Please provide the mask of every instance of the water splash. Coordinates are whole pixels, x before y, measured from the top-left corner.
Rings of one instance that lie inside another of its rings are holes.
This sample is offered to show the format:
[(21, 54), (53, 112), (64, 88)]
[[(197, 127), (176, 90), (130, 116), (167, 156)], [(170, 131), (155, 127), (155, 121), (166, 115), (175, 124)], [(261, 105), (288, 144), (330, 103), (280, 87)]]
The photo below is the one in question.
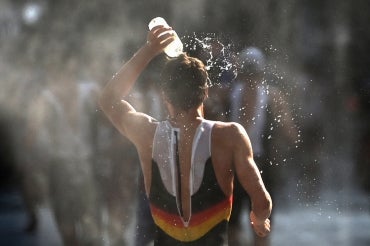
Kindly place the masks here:
[[(276, 48), (272, 44), (264, 49), (264, 53), (269, 55), (270, 60), (266, 64), (263, 69), (263, 77), (261, 83), (253, 85), (257, 88), (261, 86), (264, 88), (263, 93), (272, 98), (272, 103), (277, 105), (275, 112), (266, 104), (260, 106), (262, 110), (266, 110), (268, 114), (274, 115), (271, 123), (267, 130), (270, 132), (266, 136), (268, 140), (278, 138), (279, 130), (286, 128), (291, 128), (291, 136), (294, 147), (298, 149), (302, 142), (300, 130), (298, 126), (294, 123), (303, 117), (310, 117), (301, 115), (301, 103), (294, 99), (295, 90), (298, 88), (297, 82), (291, 79), (289, 74), (283, 68), (289, 65), (289, 57)], [(203, 33), (199, 34), (193, 33), (189, 35), (182, 37), (184, 44), (184, 50), (190, 55), (198, 58), (203, 61), (208, 71), (210, 79), (210, 86), (217, 87), (231, 87), (235, 81), (238, 74), (238, 61), (237, 57), (241, 54), (235, 48), (234, 44), (223, 37), (220, 37), (213, 33)], [(242, 105), (239, 109), (240, 115), (245, 115), (246, 106)], [(254, 124), (258, 116), (254, 116), (249, 120)], [(277, 57), (283, 57), (284, 64), (277, 60)], [(229, 111), (224, 112), (220, 112), (220, 115), (227, 115)]]
[(233, 50), (233, 43), (226, 43), (222, 37), (218, 37), (213, 33), (201, 34), (197, 34), (193, 33), (193, 34), (183, 37), (184, 43), (184, 50), (190, 55), (198, 58), (203, 61), (209, 74), (210, 80), (210, 86), (217, 86), (221, 87), (226, 86), (230, 86), (232, 82), (237, 76), (237, 72), (235, 60), (235, 53)]
[[(269, 103), (264, 102), (258, 104), (259, 112), (247, 119), (249, 105), (239, 105), (236, 109), (237, 116), (234, 121), (245, 121), (255, 127), (261, 114), (267, 114), (268, 119), (265, 123), (264, 131), (257, 134), (269, 147), (270, 156), (268, 156), (267, 165), (260, 168), (261, 173), (266, 173), (272, 168), (286, 178), (294, 177), (300, 181), (296, 187), (287, 183), (288, 194), (293, 193), (304, 202), (315, 200), (319, 179), (316, 175), (320, 160), (318, 156), (312, 156), (314, 163), (306, 160), (305, 154), (297, 155), (297, 150), (310, 151), (305, 149), (308, 143), (305, 128), (308, 122), (313, 122), (316, 112), (314, 107), (307, 107), (307, 94), (314, 81), (301, 77), (292, 71), (293, 61), (282, 51), (271, 45), (263, 50), (268, 58), (262, 72), (262, 79), (258, 82), (252, 81), (251, 89), (263, 88), (264, 95), (271, 99)], [(238, 81), (237, 74), (239, 66), (237, 57), (241, 54), (234, 49), (234, 44), (225, 42), (214, 34), (204, 34), (198, 35), (194, 33), (181, 39), (184, 41), (184, 50), (190, 55), (198, 58), (204, 62), (211, 78), (211, 86), (217, 88), (233, 87)], [(223, 107), (213, 105), (217, 110), (219, 119), (228, 119), (232, 113), (227, 106)], [(229, 93), (225, 91), (218, 91), (218, 98), (220, 93)], [(314, 192), (308, 192), (311, 188)], [(215, 103), (224, 102), (221, 100)], [(252, 140), (252, 145), (256, 142)]]

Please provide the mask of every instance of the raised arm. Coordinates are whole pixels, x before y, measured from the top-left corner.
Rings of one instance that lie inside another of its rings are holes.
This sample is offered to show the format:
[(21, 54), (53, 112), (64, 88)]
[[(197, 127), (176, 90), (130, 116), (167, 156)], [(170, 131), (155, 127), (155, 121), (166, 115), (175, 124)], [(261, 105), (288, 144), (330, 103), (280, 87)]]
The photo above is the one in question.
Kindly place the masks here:
[(265, 187), (258, 169), (254, 161), (252, 147), (248, 136), (244, 128), (240, 124), (235, 124), (234, 132), (235, 136), (234, 140), (234, 167), (236, 171), (238, 179), (242, 186), (247, 192), (251, 200), (252, 209), (250, 215), (251, 223), (253, 228), (257, 234), (262, 237), (267, 235), (270, 231), (270, 223), (269, 219), (272, 208), (272, 203), (271, 198)]
[(144, 135), (145, 129), (145, 124), (150, 124), (152, 118), (142, 113), (137, 112), (125, 99), (131, 90), (133, 86), (142, 72), (153, 58), (157, 55), (161, 53), (166, 46), (174, 40), (173, 34), (167, 32), (171, 29), (162, 26), (157, 26), (148, 32), (147, 41), (135, 54), (128, 62), (126, 62), (107, 84), (100, 95), (99, 102), (102, 110), (113, 124), (122, 134), (126, 136), (132, 141), (136, 143), (141, 131)]

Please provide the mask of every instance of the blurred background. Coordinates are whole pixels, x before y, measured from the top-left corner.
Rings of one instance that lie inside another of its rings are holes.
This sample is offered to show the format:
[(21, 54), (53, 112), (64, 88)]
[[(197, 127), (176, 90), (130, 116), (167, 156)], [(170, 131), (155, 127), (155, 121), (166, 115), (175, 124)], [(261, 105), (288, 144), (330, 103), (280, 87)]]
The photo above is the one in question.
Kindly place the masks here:
[[(99, 91), (118, 69), (145, 41), (149, 20), (161, 15), (177, 32), (184, 44), (184, 51), (200, 58), (207, 64), (211, 78), (210, 98), (206, 105), (206, 116), (211, 119), (244, 121), (253, 126), (261, 123), (261, 115), (265, 114), (263, 130), (258, 136), (264, 149), (264, 160), (257, 163), (274, 196), (273, 231), (269, 239), (272, 245), (370, 245), (370, 63), (369, 0), (348, 1), (326, 0), (297, 1), (247, 0), (222, 1), (206, 0), (129, 0), (113, 1), (91, 0), (0, 0), (0, 155), (0, 245), (139, 245), (140, 240), (150, 236), (140, 230), (144, 226), (137, 221), (146, 216), (141, 206), (143, 196), (137, 155), (134, 147), (113, 128), (103, 115), (96, 102)], [(245, 120), (241, 113), (249, 104), (233, 107), (238, 97), (234, 92), (246, 63), (242, 54), (248, 46), (254, 48), (252, 61), (257, 65), (261, 87), (253, 77), (252, 88), (264, 88), (264, 94), (272, 94), (271, 105), (259, 100), (261, 112)], [(155, 85), (161, 61), (159, 56), (142, 76), (130, 98), (137, 108), (160, 119), (164, 118)], [(242, 232), (238, 237), (239, 245), (253, 245), (246, 212), (239, 215)]]

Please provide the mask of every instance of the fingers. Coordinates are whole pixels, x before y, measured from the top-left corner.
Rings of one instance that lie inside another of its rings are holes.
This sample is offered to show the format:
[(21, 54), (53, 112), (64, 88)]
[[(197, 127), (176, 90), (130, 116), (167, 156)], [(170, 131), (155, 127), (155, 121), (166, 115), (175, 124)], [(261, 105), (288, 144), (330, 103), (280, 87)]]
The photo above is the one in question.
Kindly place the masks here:
[(251, 224), (256, 234), (260, 237), (265, 237), (270, 233), (271, 229), (270, 220), (268, 219), (266, 219), (263, 224), (255, 224), (252, 220)]
[(163, 49), (165, 47), (174, 40), (175, 36), (174, 32), (173, 32), (171, 27), (160, 26), (156, 26), (150, 31), (149, 31), (147, 39), (147, 43), (154, 47), (159, 49)]
[(152, 38), (157, 39), (162, 42), (165, 40), (174, 36), (174, 32), (173, 32), (171, 27), (160, 26), (156, 26), (149, 32), (152, 36)]
[(175, 37), (173, 32), (168, 32), (164, 34), (159, 36), (158, 39), (158, 40), (163, 46), (164, 47), (165, 47), (170, 43), (173, 41), (174, 41)]
[(160, 36), (162, 33), (167, 32), (171, 30), (172, 30), (172, 28), (168, 26), (165, 26), (159, 25), (152, 28), (150, 32), (151, 32), (155, 35)]

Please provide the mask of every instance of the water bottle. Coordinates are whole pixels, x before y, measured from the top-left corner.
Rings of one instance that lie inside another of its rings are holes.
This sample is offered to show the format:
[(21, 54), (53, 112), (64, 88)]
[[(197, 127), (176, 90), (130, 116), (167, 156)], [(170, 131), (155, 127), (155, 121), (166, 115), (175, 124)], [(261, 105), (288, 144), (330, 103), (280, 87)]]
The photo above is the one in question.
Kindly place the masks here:
[[(183, 45), (177, 34), (174, 30), (169, 31), (173, 33), (175, 38), (174, 41), (164, 48), (164, 52), (165, 52), (167, 56), (172, 57), (176, 57), (183, 53)], [(169, 26), (165, 20), (161, 17), (156, 17), (150, 21), (149, 26), (148, 24), (149, 30), (150, 30), (155, 27), (160, 25), (165, 27), (169, 27)]]

